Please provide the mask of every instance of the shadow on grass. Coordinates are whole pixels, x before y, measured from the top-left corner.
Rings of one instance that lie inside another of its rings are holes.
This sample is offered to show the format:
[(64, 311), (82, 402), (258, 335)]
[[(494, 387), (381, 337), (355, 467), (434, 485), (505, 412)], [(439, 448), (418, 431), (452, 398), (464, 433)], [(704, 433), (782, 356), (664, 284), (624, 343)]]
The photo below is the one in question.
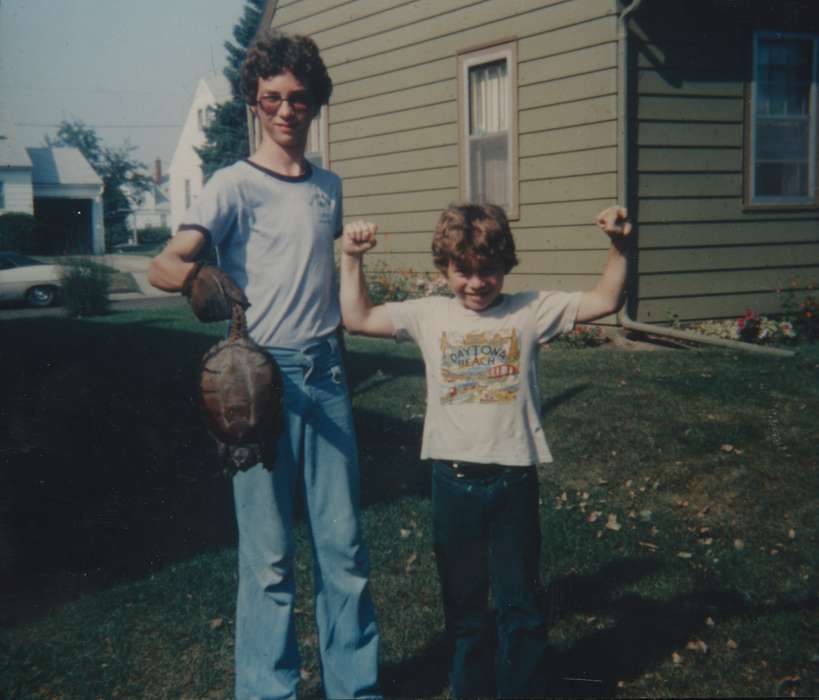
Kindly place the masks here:
[[(595, 629), (572, 645), (549, 644), (540, 664), (531, 697), (612, 697), (618, 695), (618, 682), (634, 680), (666, 663), (673, 652), (684, 648), (690, 640), (706, 636), (707, 617), (718, 619), (723, 624), (732, 619), (761, 617), (786, 611), (808, 613), (819, 608), (819, 601), (813, 598), (760, 605), (748, 605), (737, 592), (707, 589), (658, 600), (632, 593), (618, 594), (618, 590), (657, 573), (663, 567), (653, 560), (629, 558), (607, 564), (594, 574), (565, 576), (554, 580), (544, 595), (543, 606), (550, 626), (562, 619), (577, 614), (611, 622), (603, 629)], [(444, 636), (434, 637), (418, 654), (395, 665), (387, 665), (382, 672), (383, 689), (387, 697), (432, 697), (441, 695), (446, 690), (452, 650)]]
[[(11, 626), (36, 617), (81, 594), (125, 580), (138, 579), (160, 568), (205, 552), (236, 546), (236, 530), (230, 481), (219, 472), (213, 442), (203, 426), (194, 394), (200, 356), (217, 340), (220, 330), (199, 333), (174, 327), (171, 320), (161, 317), (128, 323), (73, 320), (62, 317), (24, 318), (0, 321), (0, 334), (9, 341), (0, 348), (0, 594), (0, 626)], [(420, 424), (362, 410), (356, 414), (362, 458), (362, 498), (363, 506), (428, 491), (428, 473), (419, 466)], [(348, 355), (351, 382), (364, 382), (383, 358), (355, 352)], [(419, 373), (419, 361), (385, 358), (391, 376)]]

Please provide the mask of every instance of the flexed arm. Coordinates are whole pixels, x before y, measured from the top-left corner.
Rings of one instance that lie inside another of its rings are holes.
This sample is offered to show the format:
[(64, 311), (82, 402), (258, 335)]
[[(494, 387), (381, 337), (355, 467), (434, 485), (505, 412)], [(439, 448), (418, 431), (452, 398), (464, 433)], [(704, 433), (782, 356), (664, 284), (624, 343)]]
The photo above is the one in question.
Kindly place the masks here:
[(389, 313), (383, 305), (374, 306), (369, 296), (363, 273), (362, 259), (364, 254), (376, 245), (377, 225), (368, 222), (358, 221), (344, 226), (341, 239), (340, 286), (340, 300), (342, 316), (345, 329), (351, 333), (379, 337), (391, 337), (394, 333), (394, 327)]
[(624, 207), (612, 206), (600, 212), (594, 222), (609, 236), (611, 243), (604, 269), (594, 289), (583, 293), (576, 320), (578, 323), (589, 322), (616, 312), (621, 306), (627, 271), (627, 249), (631, 242), (629, 236), (632, 231), (632, 225), (628, 218), (628, 212)]

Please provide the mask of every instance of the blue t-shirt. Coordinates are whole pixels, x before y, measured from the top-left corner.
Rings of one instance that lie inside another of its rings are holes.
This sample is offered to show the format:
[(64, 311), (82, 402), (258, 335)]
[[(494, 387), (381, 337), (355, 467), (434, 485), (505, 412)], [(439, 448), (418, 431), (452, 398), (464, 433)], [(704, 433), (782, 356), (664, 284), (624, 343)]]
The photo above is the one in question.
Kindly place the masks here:
[(261, 345), (300, 349), (333, 332), (339, 327), (341, 319), (334, 277), (334, 240), (342, 230), (341, 179), (332, 172), (308, 164), (304, 176), (285, 177), (244, 159), (214, 173), (200, 196), (187, 212), (180, 230), (193, 228), (208, 235), (216, 247), (220, 266), (245, 292), (251, 304), (247, 312), (248, 329), (252, 338)]

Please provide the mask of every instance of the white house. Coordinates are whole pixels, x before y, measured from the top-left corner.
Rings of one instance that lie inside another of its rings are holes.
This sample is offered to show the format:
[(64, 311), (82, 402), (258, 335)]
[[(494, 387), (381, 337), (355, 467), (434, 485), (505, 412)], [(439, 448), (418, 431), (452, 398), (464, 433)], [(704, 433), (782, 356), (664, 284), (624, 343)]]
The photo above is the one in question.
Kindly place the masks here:
[(51, 253), (105, 253), (105, 239), (102, 212), (103, 182), (78, 149), (65, 147), (21, 147), (9, 119), (0, 113), (0, 213), (17, 212), (35, 215), (38, 230)]
[(203, 183), (201, 168), (201, 161), (194, 149), (205, 144), (204, 128), (212, 118), (215, 106), (232, 99), (230, 84), (222, 74), (212, 74), (200, 79), (198, 84), (175, 150), (169, 169), (170, 187), (170, 225), (173, 233), (183, 220), (184, 214), (202, 191)]
[(128, 221), (129, 228), (134, 231), (149, 227), (170, 227), (171, 206), (170, 201), (170, 176), (162, 172), (161, 159), (155, 159), (154, 172), (151, 178), (149, 189), (136, 195), (129, 192), (128, 195), (132, 202), (132, 212), (129, 216)]

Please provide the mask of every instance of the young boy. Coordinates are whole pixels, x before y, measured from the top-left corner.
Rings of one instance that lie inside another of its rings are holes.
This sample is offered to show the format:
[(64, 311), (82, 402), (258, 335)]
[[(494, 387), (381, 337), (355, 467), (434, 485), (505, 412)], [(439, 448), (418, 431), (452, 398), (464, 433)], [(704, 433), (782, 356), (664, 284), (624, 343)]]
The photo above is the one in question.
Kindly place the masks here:
[[(625, 246), (631, 229), (625, 209), (613, 206), (600, 213), (595, 221), (612, 238), (606, 266), (595, 288), (587, 292), (531, 292), (503, 295), (504, 276), (517, 264), (514, 243), (504, 211), (497, 206), (467, 205), (451, 207), (442, 213), (431, 245), (434, 262), (455, 298), (436, 297), (372, 306), (362, 272), (362, 255), (375, 245), (376, 225), (360, 221), (345, 226), (342, 239), (341, 306), (344, 325), (350, 333), (414, 340), (421, 348), (426, 368), (427, 406), (420, 457), (432, 460), (433, 540), (442, 590), (446, 629), (455, 649), (450, 678), (454, 696), (527, 697), (545, 647), (545, 620), (538, 603), (540, 534), (539, 530), (537, 464), (553, 461), (541, 427), (537, 381), (537, 352), (539, 344), (582, 323), (613, 313), (619, 306), (626, 276)], [(487, 620), (490, 585), (497, 622), (497, 652), (493, 660), (487, 652)]]
[[(314, 554), (316, 613), (323, 685), (327, 698), (379, 697), (377, 678), (379, 637), (368, 579), (369, 563), (360, 528), (358, 460), (351, 409), (338, 338), (340, 311), (334, 284), (334, 240), (342, 231), (341, 180), (333, 173), (311, 165), (304, 156), (311, 121), (328, 101), (333, 85), (315, 43), (307, 37), (263, 33), (250, 48), (242, 68), (242, 85), (246, 100), (258, 120), (262, 139), (253, 155), (215, 173), (164, 251), (153, 261), (149, 280), (160, 289), (184, 292), (201, 303), (208, 320), (214, 320), (234, 302), (246, 305), (249, 335), (275, 358), (284, 376), (284, 426), (273, 471), (258, 464), (233, 476), (233, 488), (239, 536), (239, 578), (236, 619), (236, 698), (296, 698), (301, 669), (294, 622), (295, 578), (293, 555), (293, 520), (296, 488), (303, 489)], [(218, 249), (219, 268), (194, 263), (200, 252), (211, 243)]]

